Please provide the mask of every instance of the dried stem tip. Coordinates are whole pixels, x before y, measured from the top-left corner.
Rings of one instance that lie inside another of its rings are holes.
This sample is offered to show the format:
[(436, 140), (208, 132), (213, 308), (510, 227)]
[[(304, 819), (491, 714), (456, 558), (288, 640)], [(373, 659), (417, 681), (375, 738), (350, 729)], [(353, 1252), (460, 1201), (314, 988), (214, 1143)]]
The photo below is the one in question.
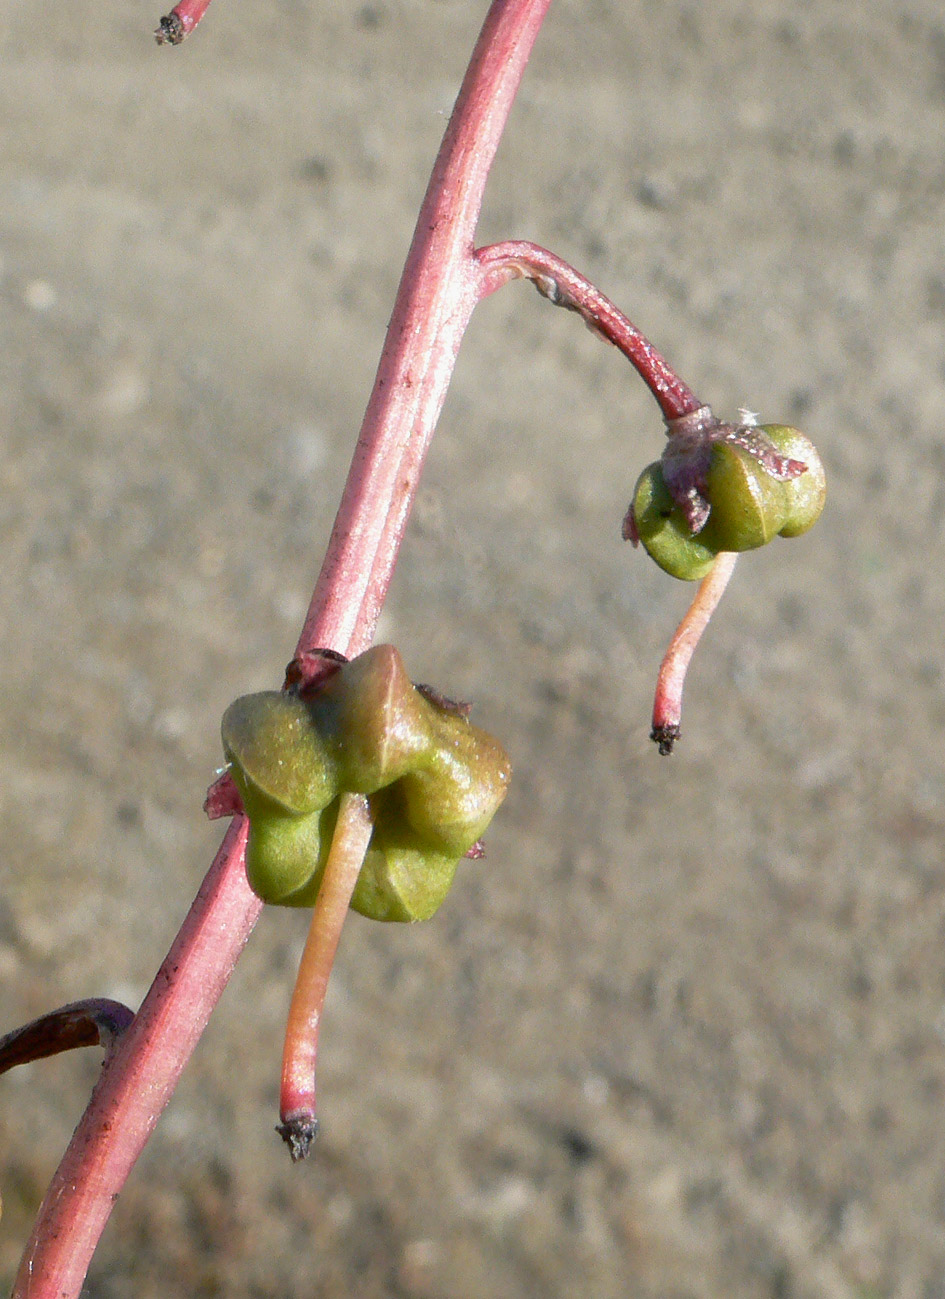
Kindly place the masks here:
[(679, 739), (682, 698), (686, 675), (696, 648), (731, 578), (738, 556), (731, 552), (723, 552), (716, 557), (708, 575), (703, 579), (689, 608), (672, 639), (660, 667), (654, 702), (651, 737), (658, 745), (660, 756), (672, 754), (675, 742)]
[(307, 1156), (318, 1130), (315, 1114), (315, 1071), (320, 1024), (329, 980), (342, 929), (372, 833), (373, 823), (366, 797), (346, 793), (341, 797), (337, 820), (289, 1010), (284, 1048), (280, 1108), (282, 1123), (278, 1129), (289, 1147), (293, 1163)]
[(176, 13), (172, 13), (161, 17), (154, 34), (157, 44), (162, 45), (166, 44), (177, 45), (182, 43), (186, 35), (183, 23)]
[(298, 1163), (309, 1155), (317, 1138), (319, 1125), (317, 1119), (308, 1117), (296, 1117), (286, 1122), (278, 1124), (275, 1129), (289, 1148), (290, 1157), (293, 1163)]

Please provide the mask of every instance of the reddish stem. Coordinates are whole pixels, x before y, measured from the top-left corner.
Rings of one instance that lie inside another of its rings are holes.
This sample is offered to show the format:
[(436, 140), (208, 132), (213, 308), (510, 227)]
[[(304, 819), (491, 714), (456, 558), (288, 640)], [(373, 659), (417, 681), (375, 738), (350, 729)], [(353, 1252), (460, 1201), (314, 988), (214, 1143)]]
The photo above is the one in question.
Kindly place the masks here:
[[(423, 462), (448, 387), (459, 346), (475, 304), (488, 292), (474, 254), (474, 237), (486, 180), (529, 54), (551, 0), (494, 0), (475, 48), (422, 205), (347, 484), (296, 653), (297, 660), (316, 647), (327, 645), (355, 656), (370, 644), (409, 513)], [(321, 623), (327, 619), (336, 629), (335, 638), (327, 641)]]
[(179, 45), (198, 25), (210, 4), (210, 0), (182, 0), (166, 15), (160, 19), (158, 27), (155, 31), (155, 38), (158, 44)]
[(341, 797), (337, 823), (317, 896), (289, 1010), (284, 1050), (280, 1100), (281, 1134), (290, 1148), (293, 1163), (307, 1156), (317, 1130), (315, 1106), (315, 1073), (319, 1027), (329, 979), (342, 928), (372, 834), (373, 822), (366, 797), (347, 793)]
[(679, 737), (682, 700), (686, 674), (696, 647), (731, 578), (738, 556), (735, 552), (720, 552), (716, 558), (710, 571), (701, 582), (690, 606), (672, 639), (660, 666), (654, 703), (651, 738), (658, 743), (660, 755), (669, 755)]
[(245, 819), (237, 818), (231, 825), (199, 893), (141, 1009), (106, 1061), (88, 1106), (48, 1190), (22, 1260), (12, 1293), (16, 1299), (68, 1299), (79, 1294), (92, 1253), (120, 1188), (175, 1087), (179, 1074), (200, 1036), (256, 920), (261, 904), (250, 892), (241, 866), (246, 837)]
[[(464, 328), (480, 292), (480, 276), (473, 260), (473, 238), (487, 175), (524, 69), (551, 0), (493, 0), (436, 162), (407, 261), (372, 394), (328, 550), (299, 643), (298, 659), (317, 646), (327, 646), (352, 656), (369, 646), (390, 579), (424, 456), (438, 416)], [(105, 1068), (42, 1205), (15, 1282), (12, 1299), (72, 1299), (79, 1294), (94, 1249), (117, 1196), (160, 1115), (254, 925), (262, 905), (245, 883), (246, 823), (238, 816), (227, 832), (214, 863), (142, 1007)]]
[(579, 314), (593, 331), (618, 348), (634, 366), (649, 388), (667, 421), (679, 418), (699, 409), (702, 403), (649, 341), (625, 315), (588, 280), (562, 259), (538, 245), (521, 241), (510, 241), (478, 249), (476, 258), (482, 274), (481, 296), (485, 296), (514, 278), (529, 278), (549, 301)]

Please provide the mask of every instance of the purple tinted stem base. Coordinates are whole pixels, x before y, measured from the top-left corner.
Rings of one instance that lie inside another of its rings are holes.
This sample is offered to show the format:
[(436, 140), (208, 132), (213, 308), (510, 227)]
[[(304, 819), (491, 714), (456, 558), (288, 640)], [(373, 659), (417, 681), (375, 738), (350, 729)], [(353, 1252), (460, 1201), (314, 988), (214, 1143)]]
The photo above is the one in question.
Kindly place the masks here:
[(106, 999), (87, 999), (61, 1007), (0, 1038), (0, 1074), (19, 1065), (81, 1047), (101, 1045), (110, 1053), (116, 1041), (132, 1022), (135, 1014), (122, 1003)]

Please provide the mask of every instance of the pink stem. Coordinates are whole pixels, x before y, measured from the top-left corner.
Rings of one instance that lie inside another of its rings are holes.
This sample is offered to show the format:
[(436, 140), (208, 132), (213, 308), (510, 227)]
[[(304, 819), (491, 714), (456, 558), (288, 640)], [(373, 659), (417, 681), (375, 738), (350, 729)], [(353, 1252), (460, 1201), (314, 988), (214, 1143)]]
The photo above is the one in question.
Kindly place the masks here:
[(511, 241), (478, 249), (476, 256), (483, 278), (481, 295), (485, 296), (514, 278), (523, 277), (532, 280), (540, 292), (554, 304), (577, 312), (591, 328), (623, 353), (645, 381), (667, 421), (680, 418), (700, 408), (702, 404), (650, 342), (625, 315), (588, 280), (562, 259), (538, 245), (521, 241)]
[[(493, 0), (442, 144), (416, 228), (370, 400), (327, 553), (299, 643), (299, 655), (322, 645), (353, 656), (369, 645), (390, 579), (425, 453), (439, 413), (464, 328), (479, 294), (479, 275), (473, 260), (473, 238), (487, 175), (529, 55), (551, 0)], [(246, 823), (235, 818), (183, 926), (133, 1024), (116, 1045), (43, 1202), (14, 1285), (13, 1299), (76, 1299), (112, 1205), (163, 1110), (256, 921), (262, 905), (247, 887), (244, 866)]]
[(690, 606), (672, 639), (660, 666), (654, 702), (651, 738), (658, 743), (660, 755), (669, 755), (680, 734), (682, 698), (686, 675), (694, 652), (725, 590), (734, 570), (738, 555), (733, 552), (721, 552), (717, 556), (711, 569), (701, 582)]
[(281, 1133), (295, 1163), (307, 1155), (317, 1131), (315, 1104), (315, 1072), (319, 1029), (329, 978), (343, 925), (373, 831), (373, 820), (365, 797), (348, 793), (341, 797), (338, 818), (318, 894), (288, 1014), (280, 1100)]
[(169, 13), (161, 18), (155, 33), (155, 38), (158, 44), (166, 44), (179, 45), (198, 25), (210, 4), (210, 0), (181, 0)]
[[(422, 464), (448, 387), (459, 346), (473, 309), (486, 291), (472, 251), (486, 179), (529, 55), (551, 0), (494, 0), (474, 51), (422, 205), (347, 484), (295, 657), (327, 644), (353, 656), (369, 646), (411, 506)], [(334, 640), (326, 641), (325, 619), (336, 629)]]

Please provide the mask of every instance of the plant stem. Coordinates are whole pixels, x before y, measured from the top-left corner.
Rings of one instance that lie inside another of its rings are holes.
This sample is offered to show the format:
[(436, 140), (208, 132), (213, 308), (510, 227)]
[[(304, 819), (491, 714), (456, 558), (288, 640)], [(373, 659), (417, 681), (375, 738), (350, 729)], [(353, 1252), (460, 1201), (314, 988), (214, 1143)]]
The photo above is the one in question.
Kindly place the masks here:
[(315, 1104), (315, 1072), (320, 1021), (330, 975), (342, 928), (373, 831), (373, 820), (365, 796), (344, 793), (341, 797), (337, 822), (312, 915), (310, 927), (290, 1005), (284, 1049), (280, 1100), (281, 1134), (288, 1145), (294, 1163), (306, 1156), (317, 1131)]
[(106, 1061), (87, 1108), (43, 1201), (14, 1284), (13, 1299), (71, 1299), (79, 1294), (93, 1252), (121, 1186), (163, 1110), (250, 933), (262, 904), (249, 891), (241, 864), (246, 838), (246, 820), (240, 816), (233, 821), (194, 903), (139, 1012)]
[(579, 314), (593, 331), (615, 346), (624, 354), (647, 384), (667, 421), (674, 420), (700, 409), (702, 403), (649, 341), (625, 315), (588, 280), (561, 258), (538, 245), (522, 241), (510, 241), (478, 249), (476, 259), (483, 276), (481, 294), (485, 296), (514, 278), (529, 278), (549, 301)]
[[(352, 656), (369, 646), (391, 576), (423, 461), (444, 397), (463, 332), (480, 293), (480, 276), (473, 260), (473, 240), (487, 175), (529, 55), (551, 0), (493, 0), (442, 144), (415, 231), (373, 389), (330, 543), (299, 643), (298, 656), (321, 645)], [(117, 1043), (44, 1200), (14, 1284), (13, 1299), (76, 1299), (115, 1199), (162, 1112), (257, 919), (262, 904), (247, 888), (244, 865), (247, 830), (244, 818), (236, 816), (182, 928), (134, 1022)]]
[[(487, 290), (474, 255), (474, 238), (486, 180), (528, 57), (551, 0), (494, 0), (475, 48), (422, 205), (349, 476), (312, 601), (296, 652), (297, 660), (313, 648), (328, 645), (354, 656), (370, 644), (408, 516), (422, 466), (449, 383), (462, 337), (474, 307)], [(334, 640), (325, 640), (325, 621), (334, 629)]]
[(658, 744), (660, 755), (669, 755), (679, 737), (682, 699), (686, 675), (694, 652), (732, 576), (738, 556), (735, 552), (720, 552), (710, 570), (700, 583), (694, 598), (672, 639), (660, 666), (654, 702), (651, 737)]

